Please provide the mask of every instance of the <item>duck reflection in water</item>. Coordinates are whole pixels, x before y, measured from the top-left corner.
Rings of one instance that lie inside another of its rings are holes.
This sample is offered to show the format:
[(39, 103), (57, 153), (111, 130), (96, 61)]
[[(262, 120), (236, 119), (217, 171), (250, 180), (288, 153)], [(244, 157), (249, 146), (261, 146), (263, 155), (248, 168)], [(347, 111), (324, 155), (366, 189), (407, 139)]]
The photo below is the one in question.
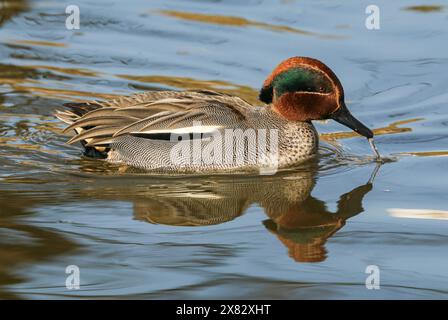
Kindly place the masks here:
[(298, 262), (319, 262), (326, 259), (325, 243), (331, 236), (345, 225), (346, 220), (358, 214), (363, 212), (362, 202), (365, 196), (372, 188), (373, 179), (379, 167), (378, 165), (367, 183), (341, 195), (337, 204), (337, 212), (332, 212), (327, 209), (325, 202), (310, 195), (316, 183), (317, 164), (298, 171), (278, 174), (270, 177), (211, 177), (193, 178), (187, 182), (168, 182), (151, 184), (151, 197), (140, 197), (147, 192), (141, 192), (139, 197), (134, 199), (134, 218), (152, 223), (176, 226), (202, 226), (220, 224), (232, 220), (245, 213), (250, 206), (256, 205), (260, 206), (268, 217), (263, 223), (268, 230), (277, 236), (280, 241), (287, 247), (291, 258)]

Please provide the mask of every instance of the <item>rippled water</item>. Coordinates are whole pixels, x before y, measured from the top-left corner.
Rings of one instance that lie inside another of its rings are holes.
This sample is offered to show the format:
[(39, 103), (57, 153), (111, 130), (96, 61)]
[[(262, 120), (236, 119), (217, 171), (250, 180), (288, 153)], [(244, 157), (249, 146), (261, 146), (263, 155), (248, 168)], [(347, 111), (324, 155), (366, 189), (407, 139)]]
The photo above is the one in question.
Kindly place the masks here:
[[(371, 31), (364, 27), (366, 1), (235, 1), (75, 1), (81, 10), (81, 29), (72, 31), (65, 29), (65, 1), (0, 1), (0, 298), (62, 298), (85, 297), (172, 298), (448, 298), (448, 194), (448, 108), (447, 7), (403, 2), (375, 1), (381, 11), (381, 30)], [(157, 177), (126, 172), (122, 168), (81, 157), (80, 147), (65, 145), (67, 137), (61, 134), (62, 124), (51, 116), (64, 102), (128, 94), (144, 90), (207, 88), (236, 94), (256, 104), (257, 89), (275, 65), (288, 56), (311, 56), (325, 61), (341, 78), (351, 112), (376, 131), (378, 148), (390, 161), (377, 168), (367, 142), (334, 122), (316, 123), (323, 139), (319, 159), (295, 170), (272, 176)], [(66, 290), (66, 266), (77, 265), (81, 272), (81, 290)], [(367, 265), (379, 266), (381, 290), (366, 290)]]

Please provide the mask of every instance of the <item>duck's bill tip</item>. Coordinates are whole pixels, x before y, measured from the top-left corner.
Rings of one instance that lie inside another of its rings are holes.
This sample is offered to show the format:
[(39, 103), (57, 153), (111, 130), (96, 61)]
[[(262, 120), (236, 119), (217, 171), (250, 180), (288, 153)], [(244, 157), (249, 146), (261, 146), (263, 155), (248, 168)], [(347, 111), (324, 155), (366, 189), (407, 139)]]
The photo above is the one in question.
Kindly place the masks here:
[(334, 112), (331, 116), (332, 119), (348, 127), (368, 139), (372, 139), (374, 135), (372, 131), (362, 123), (353, 116), (349, 111), (345, 105), (342, 105), (338, 110)]

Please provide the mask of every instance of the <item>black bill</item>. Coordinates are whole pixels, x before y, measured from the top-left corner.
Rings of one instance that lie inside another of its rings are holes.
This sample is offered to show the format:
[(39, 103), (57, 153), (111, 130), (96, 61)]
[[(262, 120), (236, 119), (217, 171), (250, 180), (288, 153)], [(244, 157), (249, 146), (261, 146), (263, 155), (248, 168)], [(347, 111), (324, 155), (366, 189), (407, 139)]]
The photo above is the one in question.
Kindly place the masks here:
[(348, 127), (356, 132), (361, 135), (369, 139), (373, 138), (373, 132), (353, 116), (349, 111), (345, 105), (344, 103), (340, 108), (331, 115), (330, 118)]
[(373, 140), (374, 135), (372, 131), (363, 124), (352, 115), (344, 104), (343, 104), (339, 109), (330, 116), (330, 118), (350, 128), (359, 134), (367, 138), (370, 145), (378, 161), (382, 161), (381, 157), (377, 149)]

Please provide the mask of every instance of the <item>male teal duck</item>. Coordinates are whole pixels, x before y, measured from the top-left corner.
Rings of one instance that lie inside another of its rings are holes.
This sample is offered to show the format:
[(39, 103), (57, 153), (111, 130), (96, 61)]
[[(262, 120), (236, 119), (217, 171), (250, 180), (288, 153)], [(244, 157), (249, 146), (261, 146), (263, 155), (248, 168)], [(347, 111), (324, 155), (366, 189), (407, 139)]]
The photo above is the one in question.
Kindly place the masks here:
[[(113, 163), (117, 163), (152, 171), (171, 173), (200, 173), (252, 171), (267, 167), (284, 168), (292, 167), (317, 155), (318, 135), (311, 120), (333, 119), (371, 140), (373, 132), (351, 115), (345, 104), (343, 87), (333, 71), (323, 63), (315, 59), (306, 57), (292, 57), (279, 64), (265, 81), (258, 96), (263, 104), (255, 107), (238, 97), (207, 90), (173, 91), (157, 91), (141, 93), (112, 100), (65, 104), (67, 110), (57, 112), (56, 116), (68, 125), (63, 132), (74, 130), (75, 134), (67, 143), (81, 142), (87, 156), (99, 157)], [(236, 141), (226, 140), (227, 133), (240, 133)], [(263, 149), (259, 145), (270, 146)], [(251, 146), (254, 141), (258, 146)]]

